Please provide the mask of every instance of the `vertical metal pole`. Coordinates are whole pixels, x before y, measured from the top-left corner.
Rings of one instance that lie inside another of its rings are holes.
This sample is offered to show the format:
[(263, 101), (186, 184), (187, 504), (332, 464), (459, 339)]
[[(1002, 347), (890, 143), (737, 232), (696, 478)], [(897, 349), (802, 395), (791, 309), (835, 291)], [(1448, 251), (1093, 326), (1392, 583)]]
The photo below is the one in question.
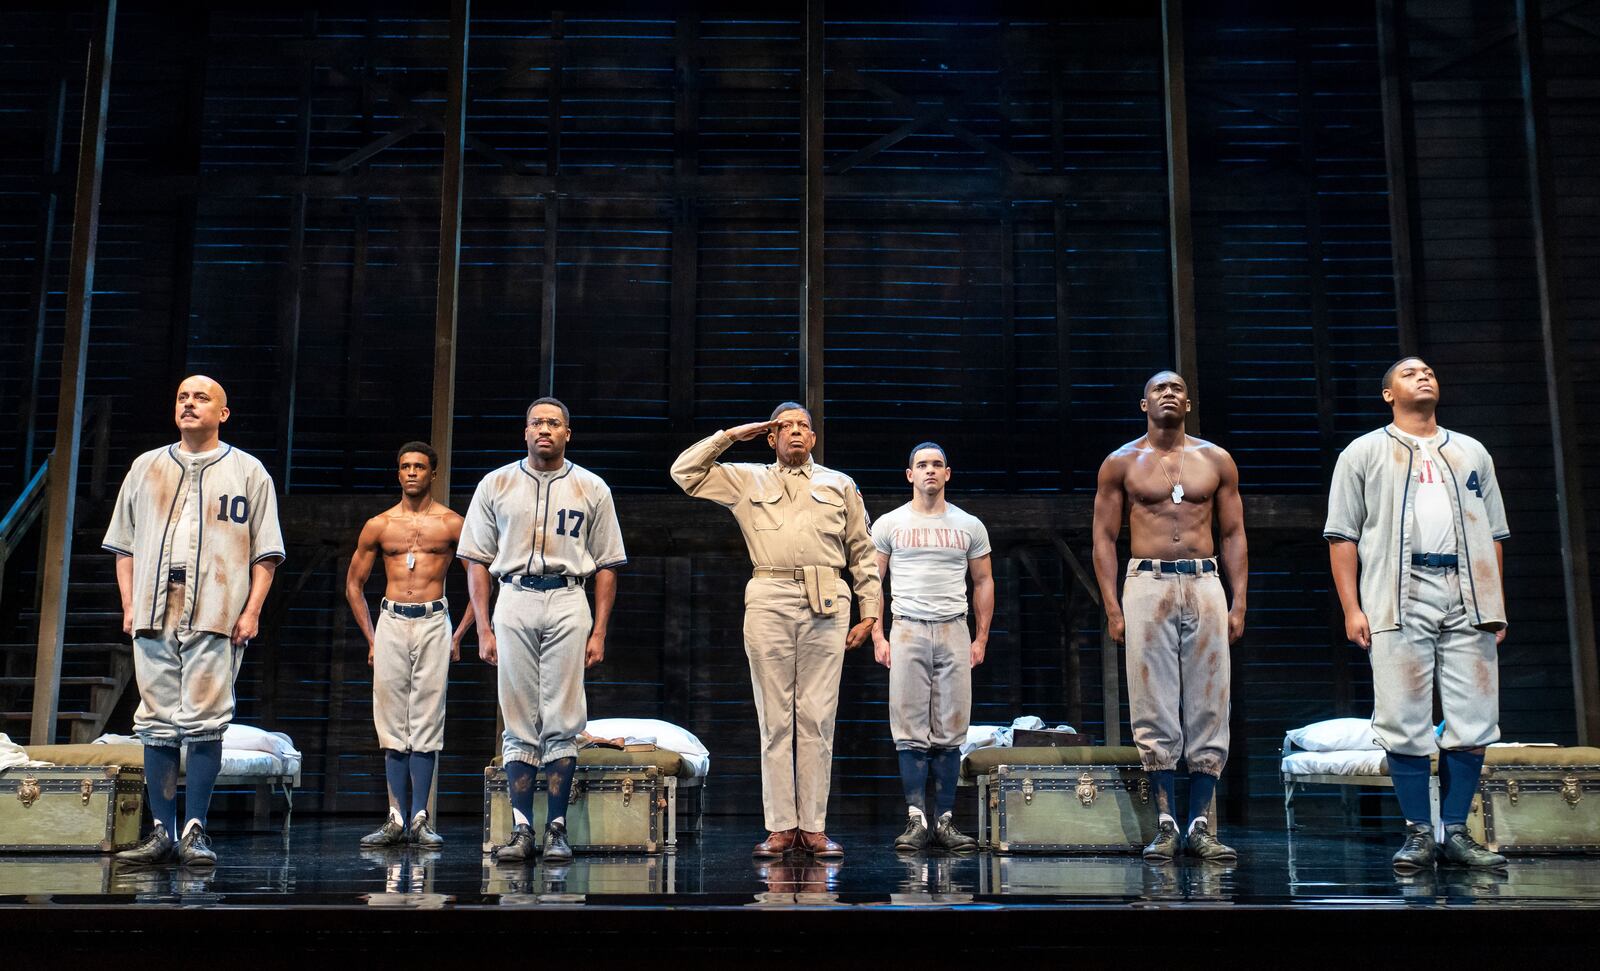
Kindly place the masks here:
[(173, 278), (172, 302), (168, 322), (168, 341), (165, 382), (152, 382), (147, 394), (153, 414), (158, 407), (170, 407), (174, 390), (187, 375), (189, 324), (192, 309), (194, 254), (198, 222), (203, 122), (210, 20), (209, 11), (201, 9), (193, 14), (184, 40), (188, 62), (180, 142), (175, 148), (174, 168), (192, 180), (178, 205), (172, 252)]
[(1182, 0), (1162, 0), (1163, 63), (1165, 102), (1169, 229), (1174, 346), (1174, 367), (1185, 379), (1193, 405), (1186, 425), (1190, 431), (1197, 432), (1201, 429), (1202, 397), (1198, 378), (1195, 303), (1186, 94), (1184, 68), (1184, 22)]
[(537, 385), (541, 396), (555, 394), (554, 376), (556, 331), (559, 288), (559, 266), (558, 255), (560, 212), (560, 198), (554, 191), (545, 195), (543, 254), (543, 267), (541, 285), (540, 361)]
[(1331, 479), (1335, 457), (1335, 406), (1333, 382), (1329, 300), (1320, 196), (1317, 190), (1316, 166), (1319, 150), (1320, 113), (1316, 106), (1316, 94), (1311, 61), (1308, 55), (1309, 43), (1302, 33), (1297, 35), (1298, 87), (1298, 109), (1300, 121), (1300, 163), (1302, 171), (1307, 250), (1307, 266), (1317, 418), (1321, 446), (1320, 455), (1323, 482)]
[(1422, 263), (1416, 246), (1421, 237), (1416, 222), (1418, 216), (1412, 205), (1415, 171), (1411, 137), (1414, 129), (1407, 79), (1403, 0), (1376, 0), (1377, 29), (1390, 232), (1399, 354), (1421, 354), (1417, 294)]
[(810, 409), (819, 439), (813, 453), (817, 461), (823, 461), (825, 412), (824, 389), (824, 195), (823, 145), (825, 93), (825, 25), (823, 0), (806, 0), (802, 120), (804, 184), (801, 242), (800, 328), (799, 337), (799, 378), (802, 402)]
[(83, 393), (87, 356), (107, 112), (116, 18), (116, 0), (106, 0), (101, 21), (88, 49), (82, 127), (80, 135), (74, 208), (74, 225), (67, 294), (67, 305), (55, 446), (50, 462), (41, 604), (30, 736), (33, 745), (53, 742), (57, 717), (75, 515)]
[(1071, 361), (1072, 328), (1071, 322), (1070, 263), (1068, 255), (1070, 232), (1069, 214), (1065, 197), (1057, 197), (1053, 205), (1053, 244), (1055, 291), (1055, 314), (1057, 330), (1058, 409), (1057, 428), (1063, 431), (1056, 435), (1059, 465), (1060, 488), (1070, 491), (1076, 462), (1075, 446), (1080, 437), (1063, 433), (1070, 426), (1073, 397), (1073, 371)]
[(692, 9), (680, 11), (676, 27), (674, 153), (675, 206), (672, 236), (671, 319), (669, 361), (669, 416), (673, 429), (686, 430), (692, 418), (694, 402), (695, 331), (698, 264), (698, 206), (691, 184), (698, 171), (697, 147), (699, 80), (693, 48), (698, 34), (698, 14)]
[(41, 195), (39, 207), (39, 238), (35, 253), (34, 281), (30, 316), (33, 326), (33, 344), (28, 381), (22, 398), (20, 420), (22, 439), (19, 492), (31, 481), (34, 471), (34, 459), (41, 380), (41, 369), (48, 313), (50, 269), (54, 244), (58, 195), (55, 179), (59, 175), (65, 126), (66, 78), (61, 78), (56, 83), (46, 110), (46, 136), (43, 155), (42, 176), (46, 189)]
[(461, 221), (463, 161), (466, 114), (470, 13), (470, 0), (452, 0), (447, 101), (444, 118), (444, 155), (441, 179), (440, 221), (431, 431), (432, 444), (439, 455), (438, 472), (431, 491), (435, 500), (448, 505), (451, 483)]
[[(290, 197), (289, 241), (280, 285), (278, 350), (279, 356), (278, 443), (280, 470), (276, 485), (280, 492), (288, 495), (293, 489), (293, 461), (305, 250), (307, 193), (299, 187)], [(300, 67), (299, 106), (296, 135), (295, 174), (303, 179), (308, 174), (316, 64), (309, 59)], [(308, 39), (315, 37), (316, 14), (308, 13), (305, 19), (304, 36)]]
[(1003, 369), (1004, 419), (1004, 456), (1007, 488), (1014, 491), (1017, 486), (1016, 426), (1017, 410), (1017, 368), (1015, 335), (1016, 319), (1015, 214), (1012, 202), (1006, 199), (1000, 223), (1001, 319), (1001, 365)]
[(1596, 646), (1581, 462), (1568, 340), (1566, 303), (1561, 272), (1560, 239), (1549, 136), (1540, 0), (1517, 0), (1517, 22), (1532, 221), (1558, 508), (1578, 742), (1586, 746), (1600, 739), (1600, 673), (1597, 668)]

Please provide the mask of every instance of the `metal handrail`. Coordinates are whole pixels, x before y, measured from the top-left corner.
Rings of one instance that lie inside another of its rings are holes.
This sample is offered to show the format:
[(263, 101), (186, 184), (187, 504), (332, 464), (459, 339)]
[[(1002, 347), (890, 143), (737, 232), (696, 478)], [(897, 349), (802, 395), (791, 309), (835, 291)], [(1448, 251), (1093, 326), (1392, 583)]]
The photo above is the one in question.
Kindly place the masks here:
[(0, 570), (5, 563), (23, 535), (34, 523), (42, 512), (49, 462), (48, 457), (41, 465), (22, 493), (0, 520)]

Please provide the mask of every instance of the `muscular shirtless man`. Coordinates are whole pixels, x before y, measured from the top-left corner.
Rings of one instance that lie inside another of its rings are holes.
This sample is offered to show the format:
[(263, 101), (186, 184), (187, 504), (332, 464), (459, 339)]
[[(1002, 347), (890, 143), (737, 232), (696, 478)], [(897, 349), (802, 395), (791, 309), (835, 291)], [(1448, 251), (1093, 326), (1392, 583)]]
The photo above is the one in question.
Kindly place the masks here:
[[(1133, 738), (1158, 793), (1159, 832), (1143, 853), (1152, 863), (1172, 860), (1182, 845), (1174, 813), (1176, 762), (1183, 756), (1190, 778), (1188, 849), (1194, 857), (1231, 863), (1238, 855), (1215, 837), (1206, 816), (1228, 753), (1230, 698), (1229, 646), (1243, 634), (1246, 607), (1247, 553), (1237, 468), (1229, 454), (1213, 443), (1186, 435), (1184, 421), (1190, 407), (1185, 380), (1173, 371), (1161, 371), (1147, 381), (1139, 407), (1147, 414), (1147, 434), (1111, 453), (1100, 467), (1093, 523), (1093, 560), (1111, 637), (1125, 644)], [(1116, 544), (1127, 509), (1132, 553), (1121, 598), (1117, 586)], [(1212, 530), (1214, 518), (1221, 534), (1221, 559), (1234, 600), (1230, 611), (1218, 574)]]
[[(444, 843), (430, 825), (427, 808), (438, 753), (442, 749), (448, 664), (459, 659), (461, 639), (474, 620), (470, 609), (453, 639), (444, 582), (462, 530), (463, 517), (430, 497), (438, 455), (426, 442), (409, 442), (400, 448), (397, 458), (402, 498), (398, 504), (365, 522), (345, 581), (347, 601), (369, 646), (368, 663), (373, 669), (373, 714), (380, 745), (384, 750), (390, 813), (382, 827), (361, 839), (361, 846), (393, 846), (408, 842), (433, 850)], [(382, 555), (387, 585), (375, 629), (363, 589), (378, 555)]]

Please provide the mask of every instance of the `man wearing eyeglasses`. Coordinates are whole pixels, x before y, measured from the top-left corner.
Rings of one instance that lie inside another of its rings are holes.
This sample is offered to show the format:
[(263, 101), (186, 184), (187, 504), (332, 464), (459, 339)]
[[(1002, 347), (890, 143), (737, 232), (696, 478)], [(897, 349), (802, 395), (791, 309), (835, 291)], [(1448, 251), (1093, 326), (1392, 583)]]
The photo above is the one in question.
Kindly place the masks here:
[[(811, 451), (816, 441), (810, 412), (797, 402), (783, 402), (768, 419), (717, 432), (684, 450), (672, 467), (671, 476), (689, 495), (717, 502), (732, 511), (747, 544), (754, 570), (745, 590), (744, 642), (750, 666), (760, 734), (764, 820), (769, 834), (753, 851), (756, 857), (777, 858), (795, 849), (825, 859), (842, 857), (843, 849), (825, 834), (835, 719), (844, 652), (865, 642), (879, 614), (880, 584), (866, 511), (856, 485), (848, 476), (812, 462)], [(777, 459), (771, 464), (717, 462), (717, 458), (733, 444), (763, 436)], [(853, 574), (860, 619), (853, 628), (849, 625), (851, 589), (840, 576), (847, 566)]]
[[(502, 751), (513, 812), (513, 831), (495, 856), (499, 862), (523, 862), (539, 850), (531, 828), (537, 767), (545, 767), (548, 800), (543, 852), (546, 863), (566, 863), (573, 855), (566, 838), (565, 816), (577, 762), (576, 738), (588, 722), (583, 670), (601, 661), (616, 588), (616, 571), (627, 559), (609, 488), (599, 476), (566, 460), (564, 451), (572, 435), (569, 409), (556, 398), (543, 397), (530, 404), (525, 421), (526, 458), (489, 473), (477, 486), (463, 525), (457, 556), (466, 562), (471, 603), (477, 619), (480, 658), (498, 667), (498, 696), (505, 723)], [(588, 578), (594, 581), (593, 613), (583, 589)], [(491, 594), (496, 586), (502, 590), (490, 613)]]

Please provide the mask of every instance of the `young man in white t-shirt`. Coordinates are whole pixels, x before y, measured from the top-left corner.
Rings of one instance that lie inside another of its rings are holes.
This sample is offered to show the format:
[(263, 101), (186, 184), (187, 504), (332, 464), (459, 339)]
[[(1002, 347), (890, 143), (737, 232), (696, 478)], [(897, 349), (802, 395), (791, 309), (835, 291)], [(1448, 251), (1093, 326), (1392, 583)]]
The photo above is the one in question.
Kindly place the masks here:
[[(894, 841), (896, 850), (918, 852), (931, 841), (924, 791), (931, 774), (934, 784), (932, 842), (948, 851), (971, 852), (977, 842), (954, 827), (952, 818), (962, 745), (965, 740), (971, 712), (971, 669), (983, 662), (995, 603), (988, 531), (980, 521), (944, 499), (951, 472), (943, 447), (927, 441), (912, 449), (906, 475), (914, 490), (911, 501), (878, 519), (871, 529), (880, 578), (894, 577), (890, 611), (894, 618), (888, 639), (881, 616), (873, 631), (876, 660), (890, 670), (890, 719), (908, 811), (907, 829)], [(975, 630), (968, 638), (966, 578), (970, 573)]]
[[(1383, 377), (1382, 396), (1393, 412), (1393, 423), (1356, 439), (1341, 453), (1332, 479), (1324, 537), (1329, 541), (1332, 577), (1343, 609), (1347, 638), (1370, 652), (1374, 691), (1374, 736), (1388, 753), (1389, 770), (1408, 832), (1392, 866), (1403, 874), (1432, 868), (1437, 861), (1478, 868), (1503, 868), (1506, 858), (1482, 847), (1467, 832), (1465, 823), (1478, 787), (1486, 746), (1498, 739), (1498, 648), (1507, 626), (1502, 586), (1503, 540), (1510, 537), (1492, 460), (1481, 442), (1438, 425), (1439, 384), (1433, 370), (1419, 357), (1398, 360)], [(1435, 843), (1428, 796), (1431, 755), (1439, 755), (1440, 813), (1445, 835), (1443, 846)], [(1431, 710), (1436, 683), (1444, 714), (1443, 734), (1435, 735)]]

